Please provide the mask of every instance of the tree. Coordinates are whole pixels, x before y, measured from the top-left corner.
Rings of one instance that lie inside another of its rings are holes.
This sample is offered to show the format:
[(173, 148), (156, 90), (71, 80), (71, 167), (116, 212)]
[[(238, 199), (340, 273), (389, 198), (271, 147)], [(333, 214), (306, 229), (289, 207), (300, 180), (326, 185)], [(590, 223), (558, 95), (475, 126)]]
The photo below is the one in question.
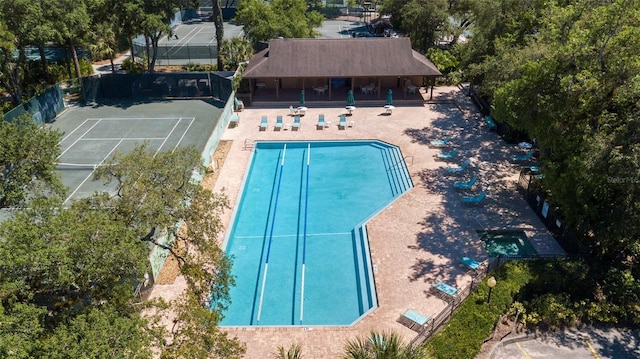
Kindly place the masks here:
[[(216, 45), (218, 50), (222, 48), (223, 44), (224, 32), (223, 22), (222, 11), (220, 3), (221, 0), (213, 0), (212, 15), (214, 21), (216, 32), (215, 36), (216, 38)], [(217, 68), (219, 71), (223, 71), (223, 61), (221, 57), (220, 52), (218, 51), (217, 60)]]
[[(437, 44), (444, 36), (449, 28), (449, 7), (446, 0), (426, 1), (428, 0), (413, 0), (409, 1), (399, 0), (385, 0), (380, 7), (379, 13), (391, 15), (391, 21), (395, 27), (410, 37), (414, 48), (424, 53), (430, 48)], [(453, 12), (457, 10), (450, 10)]]
[(244, 62), (250, 59), (253, 53), (253, 50), (250, 42), (241, 38), (235, 38), (228, 40), (224, 40), (218, 52), (218, 58), (222, 61), (223, 67), (218, 70), (228, 70), (232, 71), (237, 69), (240, 63)]
[(67, 45), (71, 53), (76, 77), (81, 78), (81, 74), (78, 55), (76, 46), (84, 42), (85, 38), (90, 32), (91, 19), (87, 9), (86, 0), (43, 0), (49, 3), (46, 5), (51, 12), (52, 19), (55, 21), (54, 25), (57, 31), (57, 39), (59, 43)]
[[(170, 33), (170, 22), (173, 17), (175, 11), (179, 5), (178, 0), (144, 0), (141, 14), (141, 28), (146, 41), (147, 55), (147, 64), (149, 72), (153, 72), (157, 58), (159, 40), (166, 34)], [(153, 56), (148, 55), (152, 49)]]
[(72, 356), (85, 357), (89, 355), (150, 358), (148, 344), (151, 339), (146, 329), (147, 321), (141, 317), (133, 303), (133, 287), (147, 269), (147, 247), (133, 236), (133, 231), (115, 220), (107, 207), (95, 206), (96, 200), (79, 201), (68, 208), (62, 208), (62, 199), (53, 197), (48, 199), (33, 199), (28, 208), (16, 212), (13, 217), (0, 224), (0, 238), (3, 243), (0, 252), (3, 269), (0, 281), (1, 316), (5, 325), (0, 326), (0, 356), (5, 357), (45, 357), (60, 358)]
[(0, 208), (22, 205), (29, 198), (39, 194), (64, 194), (64, 189), (56, 172), (54, 164), (60, 152), (58, 145), (61, 136), (59, 132), (41, 127), (35, 124), (29, 113), (25, 113), (10, 122), (0, 120), (0, 168), (4, 169), (0, 173)]
[(383, 333), (371, 332), (369, 337), (346, 341), (344, 359), (350, 359), (400, 358), (407, 359), (422, 359), (427, 358), (427, 352), (425, 346), (416, 346), (409, 344), (404, 344), (396, 332), (385, 332)]
[(323, 16), (316, 11), (307, 12), (307, 8), (304, 0), (275, 0), (270, 3), (257, 0), (244, 0), (238, 6), (235, 22), (244, 25), (244, 30), (247, 38), (251, 40), (254, 45), (262, 41), (267, 41), (278, 37), (291, 38), (310, 38), (314, 37), (318, 34), (314, 29), (322, 24)]
[[(115, 184), (115, 194), (105, 206), (111, 207), (115, 217), (134, 231), (139, 242), (156, 245), (166, 250), (176, 259), (188, 285), (188, 290), (172, 309), (178, 312), (174, 328), (160, 330), (162, 337), (170, 339), (160, 344), (165, 358), (197, 357), (206, 352), (219, 358), (236, 357), (245, 350), (236, 339), (231, 339), (217, 329), (217, 325), (229, 303), (229, 287), (235, 283), (230, 273), (231, 263), (216, 241), (223, 227), (220, 218), (222, 211), (229, 206), (225, 195), (214, 193), (202, 187), (192, 177), (204, 174), (204, 169), (199, 152), (191, 147), (177, 149), (172, 152), (152, 152), (147, 150), (147, 144), (141, 144), (128, 154), (118, 154), (96, 171), (95, 178)], [(165, 235), (170, 241), (161, 240)]]
[[(0, 285), (0, 357), (106, 357), (151, 358), (151, 352), (166, 358), (239, 358), (245, 350), (242, 344), (219, 329), (218, 324), (229, 301), (229, 286), (234, 284), (230, 272), (231, 263), (216, 242), (221, 226), (219, 215), (227, 205), (226, 198), (201, 187), (191, 176), (202, 170), (200, 155), (194, 148), (181, 148), (171, 152), (150, 152), (142, 144), (129, 154), (117, 154), (96, 176), (115, 183), (116, 195), (99, 193), (74, 202), (65, 209), (59, 197), (37, 198), (31, 201), (29, 208), (17, 211), (12, 218), (0, 224), (0, 261), (3, 270)], [(153, 301), (142, 304), (134, 296), (134, 289), (149, 270), (148, 254), (151, 242), (166, 249), (177, 258), (189, 288), (174, 302)], [(169, 234), (175, 244), (158, 241), (159, 233)], [(162, 318), (169, 318), (174, 326), (166, 327)]]

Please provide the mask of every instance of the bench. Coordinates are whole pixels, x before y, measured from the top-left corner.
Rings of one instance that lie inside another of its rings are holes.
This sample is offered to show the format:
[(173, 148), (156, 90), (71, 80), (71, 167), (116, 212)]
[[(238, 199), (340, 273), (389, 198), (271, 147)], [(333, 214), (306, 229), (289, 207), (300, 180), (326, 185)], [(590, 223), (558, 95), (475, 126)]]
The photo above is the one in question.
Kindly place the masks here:
[(234, 103), (235, 111), (238, 112), (242, 111), (244, 109), (244, 105), (243, 101), (238, 99), (239, 98), (235, 98)]
[(240, 120), (238, 115), (233, 115), (230, 120), (229, 125), (230, 128), (236, 127), (238, 125), (239, 121)]

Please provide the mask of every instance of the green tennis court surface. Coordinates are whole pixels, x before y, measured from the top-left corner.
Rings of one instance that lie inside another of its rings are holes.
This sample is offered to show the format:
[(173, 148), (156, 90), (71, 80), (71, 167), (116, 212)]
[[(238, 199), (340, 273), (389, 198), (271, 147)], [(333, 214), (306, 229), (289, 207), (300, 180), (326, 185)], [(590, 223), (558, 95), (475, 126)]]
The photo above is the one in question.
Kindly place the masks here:
[(63, 183), (68, 189), (68, 196), (65, 202), (78, 198), (86, 197), (96, 191), (112, 191), (101, 182), (92, 181), (95, 168), (108, 160), (117, 152), (126, 153), (134, 149), (137, 144), (146, 142), (150, 151), (170, 151), (182, 146), (195, 146), (200, 152), (204, 151), (211, 136), (218, 123), (222, 110), (203, 101), (181, 101), (110, 106), (104, 105), (89, 107), (70, 108), (58, 117), (50, 126), (63, 132), (60, 144), (61, 155), (58, 159), (58, 167)]

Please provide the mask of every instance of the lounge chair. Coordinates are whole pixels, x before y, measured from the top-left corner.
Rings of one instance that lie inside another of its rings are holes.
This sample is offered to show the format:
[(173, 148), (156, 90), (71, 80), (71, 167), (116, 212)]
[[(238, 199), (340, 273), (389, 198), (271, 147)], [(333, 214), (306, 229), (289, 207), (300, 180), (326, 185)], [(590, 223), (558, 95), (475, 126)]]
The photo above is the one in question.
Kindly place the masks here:
[(262, 116), (261, 122), (260, 125), (260, 129), (261, 131), (265, 131), (267, 129), (268, 125), (268, 123), (267, 116)]
[(432, 286), (435, 291), (436, 295), (440, 294), (444, 294), (446, 299), (448, 299), (454, 296), (455, 296), (458, 291), (458, 289), (454, 287), (443, 282), (438, 282)]
[(339, 129), (343, 129), (342, 130), (346, 129), (347, 126), (346, 115), (342, 114), (341, 113), (339, 123), (338, 125)]
[(229, 126), (231, 128), (237, 127), (238, 124), (240, 120), (239, 116), (237, 114), (233, 114), (230, 119)]
[(454, 167), (447, 167), (446, 169), (447, 173), (454, 174), (456, 174), (464, 172), (471, 162), (470, 159), (466, 159), (460, 166)]
[(445, 146), (449, 143), (450, 139), (450, 137), (445, 137), (444, 139), (440, 140), (434, 140), (430, 141), (430, 146), (433, 147), (441, 147)]
[(481, 264), (481, 263), (471, 258), (467, 257), (463, 257), (460, 259), (460, 263), (466, 267), (472, 270), (477, 270), (480, 268)]
[(485, 116), (485, 122), (490, 130), (496, 130), (497, 128), (497, 126), (495, 122), (491, 116), (490, 115), (486, 115), (488, 116)]
[(431, 319), (427, 317), (412, 309), (408, 309), (398, 318), (398, 322), (411, 329), (417, 332), (420, 332), (424, 325)]
[(294, 118), (294, 121), (292, 125), (292, 130), (297, 130), (299, 129), (301, 124), (300, 120), (300, 116), (298, 115), (297, 114)]
[(442, 160), (450, 160), (455, 158), (459, 151), (456, 149), (446, 153), (440, 153), (436, 155), (436, 158)]
[(318, 119), (317, 128), (317, 129), (321, 130), (322, 128), (323, 130), (326, 125), (324, 115), (325, 114), (320, 114)]
[(282, 116), (277, 116), (276, 122), (274, 128), (274, 130), (281, 130), (283, 126), (283, 121)]
[(518, 162), (527, 161), (531, 159), (535, 151), (533, 150), (529, 150), (528, 152), (522, 155), (517, 155), (512, 158), (513, 161)]
[(478, 204), (482, 202), (486, 197), (486, 193), (487, 192), (483, 191), (482, 192), (474, 196), (462, 196), (461, 200), (462, 198), (463, 203), (468, 204)]
[(477, 177), (472, 177), (472, 178), (465, 182), (459, 181), (455, 182), (453, 186), (454, 186), (455, 189), (469, 189), (473, 187), (477, 180)]

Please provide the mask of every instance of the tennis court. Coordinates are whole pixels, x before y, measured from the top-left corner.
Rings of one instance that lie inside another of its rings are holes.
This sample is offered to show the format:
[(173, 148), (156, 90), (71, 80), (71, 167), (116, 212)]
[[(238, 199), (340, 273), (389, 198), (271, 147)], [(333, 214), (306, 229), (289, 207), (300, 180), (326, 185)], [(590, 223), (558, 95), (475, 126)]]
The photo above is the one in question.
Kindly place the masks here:
[(64, 185), (68, 188), (67, 204), (72, 200), (88, 196), (96, 191), (113, 191), (101, 182), (93, 181), (93, 174), (96, 168), (108, 161), (115, 153), (128, 153), (138, 144), (146, 142), (150, 151), (174, 151), (177, 147), (194, 146), (203, 153), (207, 149), (215, 150), (215, 146), (211, 146), (211, 141), (218, 142), (213, 134), (218, 125), (223, 109), (211, 105), (203, 101), (167, 101), (162, 103), (152, 103), (112, 106), (104, 105), (93, 107), (70, 108), (58, 117), (51, 127), (60, 130), (63, 134), (60, 143), (61, 154), (58, 159), (58, 169)]
[[(193, 21), (178, 24), (173, 30), (171, 36), (167, 35), (161, 38), (158, 43), (158, 48), (157, 65), (181, 65), (189, 63), (212, 64), (217, 62), (217, 55), (216, 30), (213, 22)], [(243, 30), (241, 26), (227, 22), (224, 22), (224, 39), (230, 39), (241, 36)], [(140, 36), (134, 40), (134, 51), (139, 55), (146, 53), (144, 37)]]

